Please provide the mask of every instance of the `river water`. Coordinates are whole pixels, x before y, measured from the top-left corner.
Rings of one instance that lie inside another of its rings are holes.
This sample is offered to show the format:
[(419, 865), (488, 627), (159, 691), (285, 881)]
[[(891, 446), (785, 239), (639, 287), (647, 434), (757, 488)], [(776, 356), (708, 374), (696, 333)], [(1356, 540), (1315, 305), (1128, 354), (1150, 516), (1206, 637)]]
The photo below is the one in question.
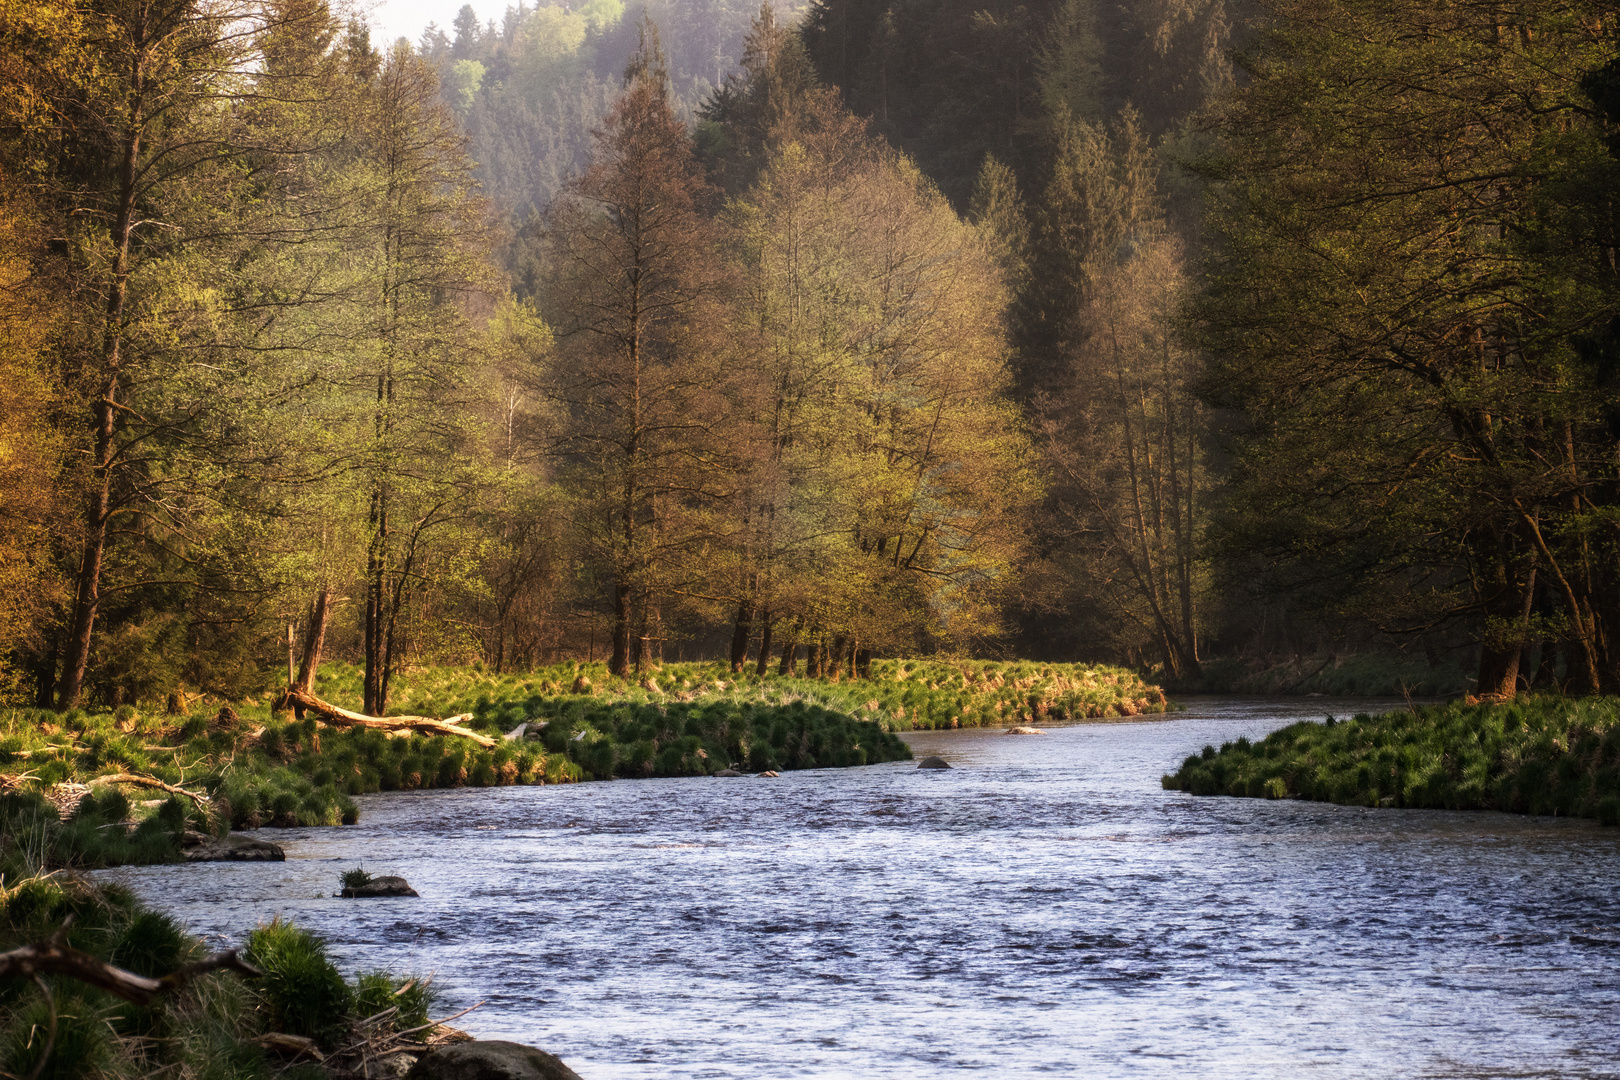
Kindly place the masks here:
[[(199, 932), (235, 943), (257, 922), (282, 914), (326, 936), (341, 966), (435, 973), (445, 1012), (486, 1002), (457, 1023), (483, 1038), (510, 1038), (551, 1049), (589, 1080), (640, 1078), (936, 1077), (975, 1073), (1003, 1077), (1620, 1077), (1620, 831), (1580, 821), (1189, 796), (1160, 789), (1159, 776), (1206, 743), (1262, 734), (1290, 720), (1401, 703), (1195, 699), (1167, 719), (1051, 726), (1043, 737), (974, 730), (908, 734), (916, 755), (941, 754), (954, 769), (922, 772), (912, 762), (741, 779), (704, 778), (363, 796), (358, 826), (263, 833), (287, 847), (287, 863), (125, 869), (109, 872)], [(340, 871), (354, 866), (408, 877), (421, 899), (345, 901), (332, 898)]]

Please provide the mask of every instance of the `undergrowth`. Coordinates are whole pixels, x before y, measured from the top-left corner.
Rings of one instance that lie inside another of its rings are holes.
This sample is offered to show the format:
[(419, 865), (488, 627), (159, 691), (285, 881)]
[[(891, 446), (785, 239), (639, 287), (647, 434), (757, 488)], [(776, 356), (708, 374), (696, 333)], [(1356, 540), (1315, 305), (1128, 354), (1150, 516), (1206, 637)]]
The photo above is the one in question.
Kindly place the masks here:
[[(330, 1051), (349, 1040), (363, 1019), (383, 1014), (369, 1029), (387, 1035), (426, 1026), (433, 996), (429, 983), (371, 971), (346, 981), (327, 956), (322, 942), (301, 929), (279, 921), (258, 928), (249, 938), (247, 958), (265, 973), (251, 983), (235, 973), (208, 973), (145, 1006), (131, 1004), (79, 981), (51, 975), (43, 976), (57, 1015), (57, 1034), (38, 1074), (40, 1080), (173, 1076), (210, 1080), (322, 1080), (332, 1074), (317, 1065), (292, 1063), (269, 1053), (254, 1041), (270, 1031), (306, 1037)], [(47, 940), (67, 923), (66, 944), (138, 974), (157, 979), (206, 954), (201, 942), (170, 917), (144, 908), (129, 890), (115, 883), (98, 883), (65, 870), (43, 874), (16, 842), (0, 858), (0, 950)], [(51, 1007), (37, 985), (23, 978), (0, 979), (0, 1072), (15, 1077), (31, 1076), (45, 1054)], [(430, 1029), (403, 1037), (423, 1041)]]
[(1537, 697), (1499, 704), (1450, 703), (1340, 721), (1301, 722), (1272, 733), (1256, 743), (1242, 738), (1187, 758), (1176, 773), (1163, 777), (1163, 787), (1197, 794), (1278, 798), (1293, 797), (1351, 805), (1503, 811), (1594, 818), (1607, 825), (1620, 824), (1620, 699)]

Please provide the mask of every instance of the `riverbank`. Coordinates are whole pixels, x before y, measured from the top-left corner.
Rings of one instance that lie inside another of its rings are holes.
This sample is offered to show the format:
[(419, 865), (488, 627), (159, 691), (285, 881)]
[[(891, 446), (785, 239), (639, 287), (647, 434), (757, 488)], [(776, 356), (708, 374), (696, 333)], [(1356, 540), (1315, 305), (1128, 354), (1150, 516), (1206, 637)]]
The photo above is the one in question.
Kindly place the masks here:
[[(1047, 719), (1124, 717), (1168, 709), (1164, 694), (1128, 671), (1100, 666), (931, 660), (875, 661), (865, 679), (739, 674), (718, 663), (672, 664), (632, 679), (612, 678), (602, 664), (563, 664), (523, 674), (495, 675), (473, 668), (424, 668), (399, 677), (392, 712), (469, 716), (465, 726), (494, 745), (439, 734), (390, 737), (379, 731), (332, 728), (272, 711), (271, 701), (193, 702), (188, 716), (155, 715), (126, 705), (110, 712), (14, 710), (0, 718), (0, 784), (52, 794), (64, 819), (76, 812), (83, 796), (109, 786), (129, 792), (123, 807), (135, 832), (171, 798), (181, 819), (167, 834), (188, 826), (217, 834), (229, 829), (353, 824), (359, 812), (353, 796), (380, 791), (478, 787), (857, 766), (911, 757), (896, 731), (1019, 724)], [(351, 665), (326, 666), (314, 688), (323, 699), (357, 707), (362, 672)], [(86, 844), (82, 865), (174, 859), (178, 850), (154, 840), (119, 857), (108, 844)]]
[(319, 1080), (357, 1074), (363, 1063), (408, 1065), (438, 1045), (467, 1037), (430, 1019), (437, 997), (430, 980), (368, 970), (346, 979), (332, 962), (321, 939), (278, 918), (251, 931), (240, 954), (208, 954), (201, 939), (187, 932), (175, 917), (150, 909), (125, 887), (28, 864), (27, 837), (5, 833), (0, 911), (0, 951), (50, 944), (26, 966), (41, 972), (31, 984), (14, 975), (0, 986), (0, 1069), (10, 1076), (46, 1080), (169, 1075), (257, 1080)]
[(1533, 697), (1497, 704), (1448, 703), (1338, 720), (1300, 722), (1275, 731), (1255, 743), (1243, 737), (1188, 757), (1176, 772), (1163, 777), (1163, 787), (1197, 794), (1277, 798), (1291, 797), (1349, 805), (1496, 811), (1593, 818), (1607, 825), (1620, 824), (1620, 698)]

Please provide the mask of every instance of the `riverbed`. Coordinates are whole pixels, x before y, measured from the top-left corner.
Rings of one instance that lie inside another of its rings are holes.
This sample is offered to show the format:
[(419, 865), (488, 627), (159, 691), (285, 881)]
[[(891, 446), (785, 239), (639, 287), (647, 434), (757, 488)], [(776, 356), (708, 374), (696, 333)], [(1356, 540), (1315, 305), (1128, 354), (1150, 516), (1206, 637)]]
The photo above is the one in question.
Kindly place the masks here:
[[(1264, 733), (1296, 719), (1401, 706), (1403, 702), (1188, 699), (1186, 711), (1136, 721), (1047, 726), (1045, 736), (970, 730), (908, 734), (916, 756), (945, 756), (952, 770), (920, 771), (913, 762), (736, 779), (700, 778), (364, 795), (356, 827), (262, 832), (288, 849), (287, 863), (128, 868), (108, 872), (218, 944), (237, 943), (254, 924), (282, 914), (326, 936), (341, 967), (434, 973), (445, 1013), (484, 1002), (458, 1023), (483, 1038), (512, 1038), (556, 1052), (585, 1078), (921, 1078), (974, 1073), (998, 1077), (1618, 1077), (1620, 1062), (1620, 831), (1585, 821), (1219, 798), (1163, 791), (1158, 778), (1205, 744)], [(405, 875), (422, 898), (347, 902), (332, 897), (343, 869)]]

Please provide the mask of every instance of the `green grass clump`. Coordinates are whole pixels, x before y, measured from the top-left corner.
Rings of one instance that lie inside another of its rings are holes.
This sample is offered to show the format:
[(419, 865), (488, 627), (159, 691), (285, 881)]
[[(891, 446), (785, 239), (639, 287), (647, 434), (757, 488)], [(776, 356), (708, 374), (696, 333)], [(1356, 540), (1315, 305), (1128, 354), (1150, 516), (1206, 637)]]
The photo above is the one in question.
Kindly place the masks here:
[(172, 796), (136, 822), (129, 821), (135, 811), (126, 795), (108, 786), (83, 797), (75, 814), (67, 821), (61, 821), (57, 808), (35, 791), (21, 790), (0, 794), (0, 833), (22, 848), (35, 865), (56, 868), (94, 868), (129, 864), (141, 865), (179, 861), (181, 833), (189, 826), (200, 824), (192, 803)]
[(330, 1050), (343, 1030), (355, 1004), (355, 991), (327, 957), (323, 941), (306, 931), (278, 918), (251, 932), (246, 958), (264, 973), (257, 986), (263, 1007), (268, 1015), (269, 1029), (310, 1038)]
[(672, 702), (659, 705), (600, 702), (578, 697), (539, 702), (541, 742), (552, 754), (566, 754), (589, 778), (701, 776), (730, 768), (765, 771), (857, 766), (912, 757), (904, 741), (878, 724), (803, 701), (774, 705), (748, 701)]
[(1242, 738), (1187, 758), (1176, 773), (1163, 777), (1163, 787), (1197, 794), (1278, 798), (1293, 797), (1351, 805), (1503, 811), (1594, 818), (1607, 825), (1620, 824), (1620, 699), (1538, 697), (1497, 704), (1454, 703), (1337, 721), (1298, 723), (1269, 734), (1257, 744)]
[[(259, 928), (250, 938), (250, 958), (265, 970), (264, 978), (249, 981), (231, 971), (206, 974), (144, 1006), (134, 1005), (67, 977), (44, 976), (57, 1016), (57, 1036), (45, 1057), (50, 1005), (34, 982), (17, 978), (0, 980), (0, 1073), (23, 1078), (39, 1067), (39, 1076), (62, 1080), (151, 1076), (193, 1077), (199, 1080), (270, 1080), (277, 1077), (326, 1077), (326, 1070), (289, 1070), (285, 1061), (270, 1056), (253, 1041), (270, 1031), (306, 1035), (330, 1047), (341, 1046), (364, 1019), (378, 1032), (405, 1032), (426, 1026), (434, 995), (428, 982), (369, 971), (348, 982), (328, 960), (320, 939), (280, 921)], [(144, 908), (129, 890), (62, 871), (41, 874), (15, 836), (4, 834), (0, 846), (0, 951), (46, 940), (64, 927), (68, 945), (145, 976), (159, 978), (207, 954), (202, 944), (170, 917)], [(333, 1060), (335, 1075), (358, 1073), (353, 1057)], [(421, 1041), (430, 1033), (424, 1029), (407, 1036)]]

